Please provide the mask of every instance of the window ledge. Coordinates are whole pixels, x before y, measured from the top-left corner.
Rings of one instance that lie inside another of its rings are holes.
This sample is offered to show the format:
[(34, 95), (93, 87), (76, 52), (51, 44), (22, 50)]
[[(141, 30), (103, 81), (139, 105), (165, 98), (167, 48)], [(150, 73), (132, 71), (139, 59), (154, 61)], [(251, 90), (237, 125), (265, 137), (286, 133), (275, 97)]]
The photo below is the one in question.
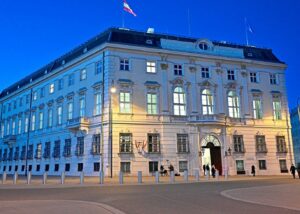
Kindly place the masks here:
[(178, 152), (175, 154), (189, 154), (191, 152), (187, 151), (189, 152)]
[(119, 152), (118, 155), (133, 155), (133, 152)]

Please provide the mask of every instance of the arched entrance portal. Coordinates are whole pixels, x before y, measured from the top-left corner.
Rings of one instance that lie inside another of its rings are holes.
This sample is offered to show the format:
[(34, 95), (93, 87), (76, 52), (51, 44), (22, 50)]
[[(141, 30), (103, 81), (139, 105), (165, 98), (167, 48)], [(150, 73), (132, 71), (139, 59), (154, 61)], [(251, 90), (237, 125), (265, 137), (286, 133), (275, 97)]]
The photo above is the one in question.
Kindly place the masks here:
[(201, 144), (202, 164), (203, 165), (207, 165), (207, 163), (210, 167), (210, 169), (213, 164), (217, 170), (218, 169), (220, 175), (222, 175), (222, 169), (221, 150), (221, 145), (217, 137), (216, 137), (212, 135), (207, 135), (206, 137), (202, 139)]

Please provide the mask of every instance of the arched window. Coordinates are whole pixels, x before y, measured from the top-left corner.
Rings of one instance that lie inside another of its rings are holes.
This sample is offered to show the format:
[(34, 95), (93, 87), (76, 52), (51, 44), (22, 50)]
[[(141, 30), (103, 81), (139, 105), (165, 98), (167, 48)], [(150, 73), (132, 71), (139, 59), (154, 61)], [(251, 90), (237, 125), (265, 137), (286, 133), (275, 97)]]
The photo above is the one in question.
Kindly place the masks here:
[(205, 88), (202, 92), (202, 111), (203, 115), (210, 115), (214, 114), (214, 104), (213, 95), (212, 95), (210, 90), (206, 89)]
[(239, 97), (235, 94), (237, 93), (233, 91), (229, 91), (228, 96), (228, 105), (229, 117), (235, 118), (239, 118), (240, 116), (240, 108)]
[(184, 91), (182, 87), (177, 87), (174, 89), (173, 96), (173, 105), (174, 115), (183, 116), (187, 115), (186, 114), (186, 102), (185, 95)]

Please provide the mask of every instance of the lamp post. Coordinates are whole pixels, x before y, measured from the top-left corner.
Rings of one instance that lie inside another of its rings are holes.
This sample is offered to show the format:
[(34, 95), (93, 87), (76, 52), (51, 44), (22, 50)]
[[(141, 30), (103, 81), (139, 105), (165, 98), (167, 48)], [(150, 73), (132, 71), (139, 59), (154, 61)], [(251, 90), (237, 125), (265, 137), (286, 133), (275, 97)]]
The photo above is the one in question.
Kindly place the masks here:
[(110, 171), (111, 179), (113, 176), (113, 147), (112, 130), (112, 99), (112, 94), (116, 93), (116, 87), (114, 85), (114, 81), (112, 81), (112, 83), (109, 94), (109, 137), (110, 153)]
[(226, 152), (225, 150), (225, 180), (227, 180), (228, 176), (228, 160), (227, 160), (229, 155), (230, 157), (231, 155), (231, 149), (230, 146), (227, 150)]

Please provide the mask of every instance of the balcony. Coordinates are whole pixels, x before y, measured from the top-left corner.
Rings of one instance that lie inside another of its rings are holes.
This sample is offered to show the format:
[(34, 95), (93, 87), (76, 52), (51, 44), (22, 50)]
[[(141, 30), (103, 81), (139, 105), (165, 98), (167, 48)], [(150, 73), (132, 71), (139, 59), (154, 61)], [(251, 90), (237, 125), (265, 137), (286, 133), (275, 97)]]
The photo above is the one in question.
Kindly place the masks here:
[(78, 117), (80, 118), (71, 119), (73, 120), (68, 120), (67, 124), (67, 128), (72, 132), (81, 131), (83, 131), (87, 133), (89, 128), (90, 122), (88, 118), (84, 117)]
[(215, 114), (211, 115), (201, 115), (191, 116), (189, 119), (190, 122), (197, 123), (225, 123), (225, 114)]
[(16, 143), (16, 135), (6, 135), (8, 136), (4, 136), (3, 141), (4, 143), (10, 146)]

